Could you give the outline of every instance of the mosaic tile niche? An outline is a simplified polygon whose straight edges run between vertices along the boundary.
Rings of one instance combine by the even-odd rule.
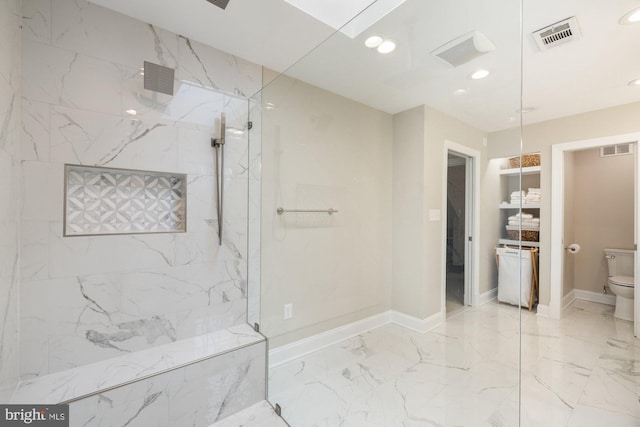
[[[123,234],[186,232],[186,175],[181,174],[72,165],[65,165],[65,211],[64,236],[110,235]]]

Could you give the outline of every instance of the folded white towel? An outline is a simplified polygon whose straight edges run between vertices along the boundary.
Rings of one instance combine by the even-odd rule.
[[[531,193],[540,194],[540,188],[529,188],[528,191],[528,193]]]
[[[533,214],[529,214],[520,212],[514,216],[517,220],[517,218],[528,219],[532,219],[534,218]]]
[[[532,218],[526,219],[528,218],[509,217],[509,222],[520,222],[525,223],[523,222],[539,223],[541,219],[537,218]]]
[[[526,220],[521,222],[517,221],[510,221],[509,220],[508,225],[513,226],[520,226],[528,228],[539,228],[540,224],[539,222],[529,221]]]

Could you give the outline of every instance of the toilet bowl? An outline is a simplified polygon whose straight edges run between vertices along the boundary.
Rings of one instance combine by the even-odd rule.
[[[608,266],[608,273],[607,286],[616,297],[614,317],[625,320],[634,321],[634,294],[635,290],[634,267],[634,251],[622,249],[605,249],[604,251]]]
[[[616,299],[614,317],[625,320],[633,321],[634,313],[634,278],[629,276],[613,276],[608,278],[607,284],[612,293],[616,295]]]

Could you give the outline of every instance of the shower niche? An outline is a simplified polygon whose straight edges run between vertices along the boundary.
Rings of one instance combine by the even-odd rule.
[[[175,173],[109,168],[66,164],[65,169],[64,226],[64,237],[150,233],[178,233],[186,231],[186,175]]]

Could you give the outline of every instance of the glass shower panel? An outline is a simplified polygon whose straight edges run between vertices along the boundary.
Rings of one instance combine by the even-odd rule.
[[[640,425],[640,407],[638,403],[640,350],[632,321],[615,316],[620,304],[609,285],[610,261],[624,259],[624,254],[608,260],[610,249],[634,249],[638,215],[634,207],[638,174],[633,155],[603,156],[599,149],[605,145],[616,155],[616,144],[638,141],[625,116],[639,105],[640,93],[632,87],[639,65],[637,55],[638,24],[630,25],[620,18],[638,6],[635,2],[598,0],[594,2],[569,4],[558,14],[555,2],[524,2],[523,29],[525,34],[550,27],[558,29],[564,24],[575,36],[539,49],[535,43],[523,44],[523,102],[522,153],[540,159],[536,174],[522,175],[522,188],[528,195],[539,187],[539,208],[522,210],[540,218],[539,299],[537,314],[524,310],[522,316],[522,370],[522,425],[542,425],[551,426]],[[633,276],[633,269],[614,275]],[[581,247],[579,252],[568,250],[574,243]],[[593,52],[599,52],[597,61],[592,62]],[[557,77],[554,70],[564,70]],[[634,294],[638,302],[637,284]]]
[[[396,2],[393,7],[380,0],[281,74],[264,70],[265,87],[254,100],[259,107],[261,139],[250,158],[260,160],[260,220],[254,229],[260,233],[260,329],[269,339],[269,401],[281,407],[283,417],[292,425],[401,425],[405,423],[449,425],[519,425],[520,306],[496,303],[498,276],[495,248],[504,237],[507,212],[502,210],[502,157],[520,154],[520,2],[500,1]],[[460,153],[470,158],[470,218],[467,240],[469,255],[465,268],[472,272],[465,283],[470,301],[459,314],[446,318],[445,298],[447,154]],[[490,74],[478,80],[471,76],[481,68]]]

